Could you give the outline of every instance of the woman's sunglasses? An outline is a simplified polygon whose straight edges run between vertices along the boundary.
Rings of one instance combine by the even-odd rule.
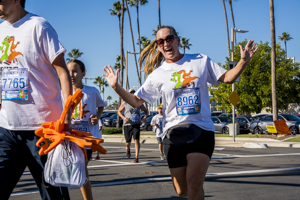
[[[156,41],[157,45],[162,46],[164,45],[164,41],[166,41],[168,43],[173,42],[174,38],[179,37],[175,35],[169,35],[164,39],[160,39]]]

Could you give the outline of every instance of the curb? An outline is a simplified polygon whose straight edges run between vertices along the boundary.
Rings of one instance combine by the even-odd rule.
[[[295,148],[300,148],[300,143],[294,142],[283,142],[276,140],[272,139],[258,138],[236,138],[236,142],[232,142],[232,138],[223,138],[217,137],[215,141],[215,146],[229,147],[242,148],[248,148],[243,145],[246,143],[251,143],[259,145],[259,144],[263,144],[268,146],[269,147],[274,147]],[[124,137],[122,136],[103,135],[104,143],[124,143],[126,142]],[[151,136],[153,135],[145,136],[141,135],[140,138],[141,144],[157,144],[157,140],[155,135]]]

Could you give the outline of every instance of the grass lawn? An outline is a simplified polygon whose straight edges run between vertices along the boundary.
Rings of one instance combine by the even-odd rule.
[[[300,142],[300,137],[294,137],[296,138],[292,138],[284,141],[285,142]]]

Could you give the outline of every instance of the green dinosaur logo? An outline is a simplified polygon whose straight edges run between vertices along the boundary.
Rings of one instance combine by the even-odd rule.
[[[2,41],[3,46],[0,46],[0,51],[5,54],[3,54],[0,59],[0,65],[3,61],[4,62],[7,64],[11,64],[13,61],[13,63],[18,62],[17,58],[16,57],[20,55],[22,56],[24,55],[20,52],[17,52],[16,49],[20,42],[17,42],[15,45],[15,37],[13,36],[8,36],[6,37],[5,38],[3,42]],[[5,51],[4,49],[5,47]]]
[[[195,77],[190,76],[193,71],[194,70],[190,70],[190,72],[188,73],[184,70],[180,70],[179,72],[175,72],[170,76],[174,77],[169,80],[176,82],[174,83],[176,83],[175,87],[176,89],[180,88],[184,88],[188,86],[189,87],[193,85],[195,86],[194,80],[200,77],[194,76]],[[177,80],[176,78],[177,76]]]

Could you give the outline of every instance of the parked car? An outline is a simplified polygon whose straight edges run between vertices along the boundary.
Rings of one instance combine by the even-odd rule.
[[[115,113],[109,117],[103,118],[102,121],[103,125],[109,127],[107,126],[112,126],[112,123],[114,119],[117,119],[117,115],[119,114]]]
[[[255,134],[259,134],[268,133],[266,126],[268,125],[273,126],[274,126],[273,119],[273,115],[267,115],[263,117],[260,120],[251,122],[250,128],[250,132]],[[278,120],[285,120],[288,127],[291,133],[292,134],[294,135],[299,133],[300,125],[300,118],[293,115],[285,114],[281,114],[279,115],[278,116]]]
[[[151,125],[151,121],[154,116],[149,116],[148,118],[147,116],[146,123],[142,123],[140,126],[140,130],[152,131],[153,129]]]
[[[232,119],[224,116],[220,116],[216,117],[215,116],[211,117],[211,118],[214,124],[215,129],[215,133],[228,134],[229,134],[229,124],[232,123]]]
[[[211,116],[218,116],[223,113],[221,112],[211,112]]]
[[[116,113],[114,112],[103,112],[100,118],[102,121],[103,119],[104,118],[108,118],[114,114]]]
[[[265,116],[269,115],[271,114],[254,114],[256,115],[252,115],[252,117],[257,117],[259,119]]]
[[[250,132],[249,128],[250,130],[250,123],[253,121],[257,120],[259,118],[253,117],[250,116],[252,115],[243,115],[245,116],[240,116],[235,119],[238,124],[239,122],[240,126],[239,125],[240,129],[240,133],[248,133]]]
[[[116,127],[117,123],[117,118],[116,118],[112,120],[112,127]],[[120,126],[124,125],[123,124],[123,120],[124,119],[120,118]]]
[[[223,113],[219,115],[218,116],[222,117],[220,116],[224,117],[227,117],[232,118],[232,113]],[[235,116],[236,116],[236,115],[235,114]]]
[[[296,114],[295,116],[300,117],[300,114]]]

